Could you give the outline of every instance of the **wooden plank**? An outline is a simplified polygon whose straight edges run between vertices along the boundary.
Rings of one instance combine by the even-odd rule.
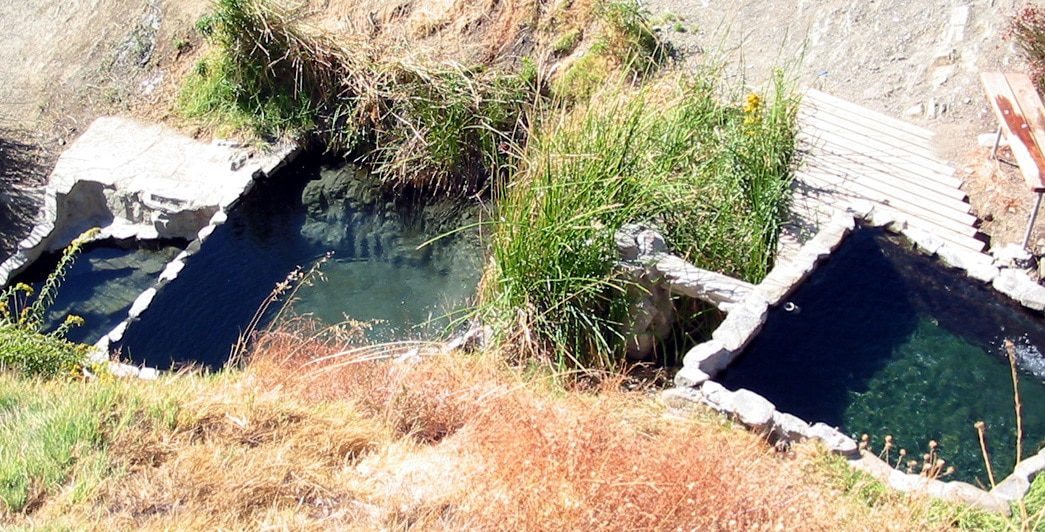
[[[849,159],[856,166],[873,166],[881,170],[902,175],[911,179],[931,181],[943,186],[958,189],[963,181],[953,176],[953,167],[949,174],[920,169],[913,169],[903,157],[871,150],[857,141],[836,136],[824,137],[812,137],[809,133],[799,131],[795,139],[805,144],[807,153],[802,158],[824,156],[828,154]]]
[[[852,103],[842,99],[814,89],[808,89],[803,100],[810,99],[816,103],[842,110],[864,118],[868,120],[872,120],[902,131],[910,135],[929,141],[934,137],[934,133],[926,129]]]
[[[922,169],[936,173],[945,173],[953,170],[951,166],[939,161],[921,154],[894,146],[890,142],[879,137],[864,134],[842,125],[832,124],[822,120],[810,120],[799,124],[799,132],[804,125],[812,130],[807,129],[807,134],[816,131],[821,132],[823,138],[829,141],[844,139],[848,141],[861,144],[868,151],[885,155],[903,160],[905,165],[921,173]]]
[[[942,239],[949,243],[974,251],[979,252],[983,250],[985,246],[983,242],[971,236],[961,235],[943,229],[938,226],[935,226],[930,222],[914,217],[907,216],[906,221],[909,227],[925,230]]]
[[[810,118],[853,125],[870,134],[895,140],[898,145],[903,145],[909,149],[920,150],[935,156],[931,140],[926,139],[908,134],[902,131],[869,119],[843,111],[818,105],[800,106],[798,113],[799,122]]]
[[[962,212],[969,212],[972,208],[968,203],[958,198],[939,193],[935,190],[901,179],[897,179],[888,174],[879,173],[863,168],[856,169],[835,164],[824,158],[817,158],[804,162],[805,167],[819,169],[844,176],[848,175],[865,183],[873,183],[903,192],[922,199],[923,201]]]
[[[1009,146],[1027,182],[1035,192],[1045,191],[1045,184],[1042,180],[1041,170],[1045,165],[1041,152],[1037,148],[1029,127],[1019,108],[1016,97],[1004,75],[998,72],[983,72],[980,77],[988,99],[1002,129],[1009,141]]]
[[[828,116],[835,117],[839,120],[859,123],[870,129],[877,131],[884,135],[930,150],[932,149],[932,140],[918,135],[913,135],[903,130],[897,129],[888,124],[884,124],[876,120],[841,109],[815,102],[799,107],[799,119],[808,116],[823,117]]]
[[[918,216],[955,232],[969,236],[976,235],[976,230],[972,225],[976,220],[974,215],[939,208],[929,203],[921,202],[915,198],[892,191],[880,190],[859,182],[816,169],[809,169],[796,173],[803,181],[828,187],[833,186],[843,195],[884,204],[913,216]]]
[[[923,179],[919,176],[914,176],[889,169],[883,169],[873,165],[862,165],[856,164],[848,157],[834,154],[803,158],[798,165],[808,164],[832,168],[837,171],[856,173],[864,177],[888,183],[896,183],[896,186],[914,193],[927,193],[932,200],[937,198],[943,202],[953,201],[966,203],[967,194],[959,188],[942,185],[934,181]]]
[[[967,195],[964,191],[957,187],[946,185],[920,175],[878,163],[872,160],[865,163],[856,158],[860,154],[851,154],[827,153],[814,156],[803,157],[797,161],[797,167],[806,164],[828,166],[840,171],[893,184],[898,187],[914,193],[926,192],[945,201],[965,203]]]
[[[1007,81],[1015,96],[1023,118],[1033,141],[1033,147],[1028,146],[1033,155],[1039,155],[1036,159],[1039,178],[1039,182],[1030,184],[1036,193],[1045,187],[1045,175],[1042,174],[1042,170],[1045,166],[1041,165],[1045,158],[1040,156],[1045,155],[1045,117],[1045,105],[1042,101],[1029,77],[1025,74],[1017,73],[1010,73],[1005,75]]]
[[[799,127],[811,127],[842,132],[846,136],[870,137],[885,145],[889,146],[889,150],[900,150],[925,159],[934,165],[944,167],[951,167],[949,163],[937,157],[931,147],[923,143],[910,142],[900,137],[893,135],[893,131],[881,131],[871,126],[866,122],[859,122],[839,115],[824,113],[808,114],[800,111],[798,121]]]

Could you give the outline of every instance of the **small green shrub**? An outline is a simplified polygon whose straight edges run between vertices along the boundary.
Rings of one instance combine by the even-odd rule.
[[[653,72],[669,58],[670,52],[669,45],[658,38],[649,21],[648,13],[634,0],[621,0],[602,4],[598,9],[598,15],[607,28],[604,38],[605,42],[604,50],[616,58],[621,64],[626,66],[636,75],[643,76]]]
[[[568,102],[585,101],[595,91],[609,82],[616,73],[623,71],[629,73],[632,78],[638,80],[649,77],[665,63],[670,55],[668,45],[659,40],[652,28],[647,14],[636,2],[628,0],[598,4],[596,12],[603,25],[603,30],[599,37],[584,55],[570,64],[553,85],[555,95]]]
[[[99,230],[93,229],[78,237],[67,247],[54,271],[47,277],[35,298],[31,287],[21,283],[12,286],[0,293],[0,372],[10,370],[31,376],[53,376],[61,374],[80,374],[89,348],[66,340],[65,336],[69,329],[83,324],[83,319],[73,315],[67,316],[64,322],[52,332],[45,332],[44,318],[47,310],[52,304],[66,272],[81,249]]]

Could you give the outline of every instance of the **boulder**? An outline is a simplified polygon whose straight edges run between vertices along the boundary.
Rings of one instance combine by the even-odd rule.
[[[809,430],[810,437],[818,439],[823,442],[827,449],[833,453],[848,457],[854,457],[859,456],[858,447],[856,442],[836,429],[818,421]]]
[[[771,427],[775,411],[775,405],[758,394],[745,389],[741,389],[733,393],[733,402],[734,412],[738,420],[744,425],[754,431],[760,433],[767,432]]]
[[[779,412],[773,413],[773,432],[780,438],[788,441],[795,442],[801,441],[809,437],[809,433],[810,425],[802,419],[790,414]]]

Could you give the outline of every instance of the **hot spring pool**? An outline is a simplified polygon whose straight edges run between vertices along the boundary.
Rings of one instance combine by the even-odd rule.
[[[314,284],[301,288],[291,309],[294,314],[311,316],[329,325],[349,319],[373,324],[369,334],[372,341],[404,340],[440,334],[449,322],[447,315],[464,307],[475,293],[481,269],[481,255],[476,231],[463,232],[418,249],[421,244],[446,231],[473,223],[474,210],[436,204],[410,214],[381,198],[365,175],[350,166],[325,166],[313,159],[305,158],[258,185],[229,214],[228,221],[215,230],[197,253],[189,258],[179,277],[159,291],[148,310],[129,326],[119,346],[125,358],[163,369],[175,363],[195,363],[217,368],[227,360],[232,346],[276,285],[298,266],[307,269],[327,254],[332,253]],[[267,314],[262,326],[272,317],[278,305]]]
[[[123,245],[111,241],[88,244],[75,259],[56,294],[55,300],[45,316],[45,329],[50,330],[57,328],[69,314],[84,317],[84,325],[70,330],[67,336],[72,341],[93,344],[107,334],[120,322],[125,319],[132,304],[139,295],[154,284],[167,263],[181,251],[184,242],[159,242],[146,245]],[[12,280],[12,284],[20,282],[30,284],[38,293],[45,280],[58,263],[62,253],[48,253],[36,261],[24,272]]]
[[[1045,320],[992,290],[927,257],[912,252],[880,230],[861,229],[854,232],[830,258],[823,263],[789,300],[797,306],[796,312],[773,308],[762,331],[719,380],[729,389],[748,388],[775,403],[778,409],[812,422],[821,421],[838,427],[856,438],[864,432],[872,436],[875,449],[881,449],[883,436],[890,435],[915,458],[924,453],[930,439],[938,442],[941,456],[957,469],[949,478],[988,485],[974,422],[985,421],[992,463],[998,480],[1011,473],[1015,460],[1015,421],[1011,372],[1002,343],[1007,337],[1017,345],[1025,456],[1035,453],[1045,442]]]

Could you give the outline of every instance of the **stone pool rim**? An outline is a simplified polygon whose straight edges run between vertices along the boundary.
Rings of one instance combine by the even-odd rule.
[[[905,218],[884,206],[855,202],[836,215],[790,259],[778,263],[750,294],[732,308],[710,339],[690,349],[683,358],[683,366],[675,376],[676,387],[663,392],[662,398],[671,406],[680,407],[701,404],[732,419],[751,430],[779,442],[820,440],[831,453],[844,457],[851,467],[868,474],[892,488],[902,492],[915,492],[997,513],[1009,514],[1011,504],[1022,499],[1036,476],[1045,470],[1045,449],[1019,462],[1012,473],[987,491],[965,482],[930,479],[919,474],[907,474],[892,467],[872,453],[861,450],[852,438],[824,423],[811,424],[796,416],[778,411],[773,403],[756,393],[745,389],[730,391],[713,379],[737,358],[762,329],[770,309],[782,303],[839,247],[849,234],[861,227],[882,228],[907,240],[917,252],[936,258],[948,266],[965,272],[972,281],[990,285],[995,290],[1028,309],[1040,313],[1045,309],[1045,288],[1032,281],[1022,269],[1006,267],[987,254],[959,248],[926,231],[910,226]]]

